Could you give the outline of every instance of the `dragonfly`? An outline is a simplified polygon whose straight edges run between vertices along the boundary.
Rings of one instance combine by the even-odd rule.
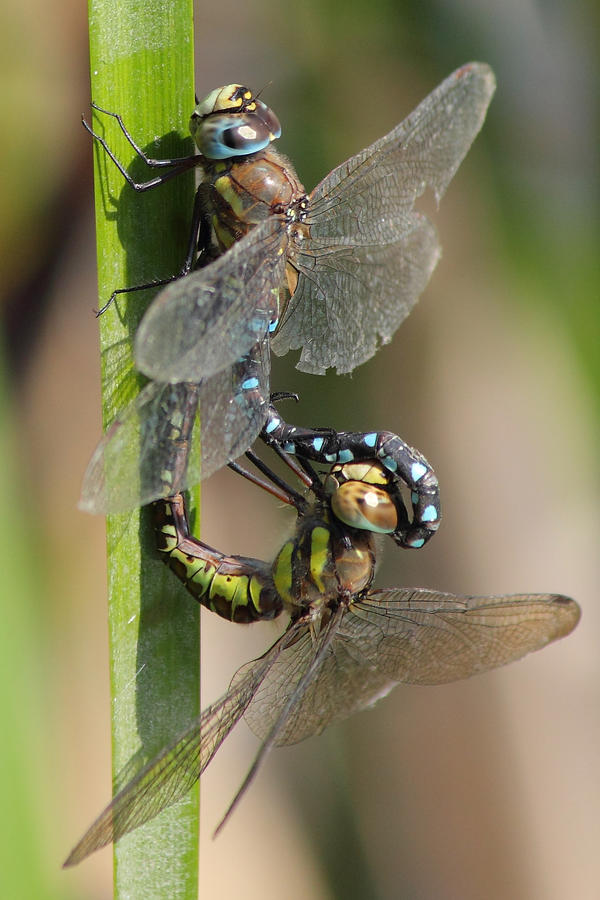
[[[466,678],[511,662],[572,632],[581,615],[576,601],[559,594],[522,594],[502,596],[467,596],[417,588],[376,589],[372,585],[378,553],[376,538],[394,533],[405,516],[400,482],[377,460],[336,464],[320,474],[308,462],[294,463],[310,493],[297,491],[259,461],[265,481],[234,463],[238,470],[297,510],[295,533],[284,543],[272,564],[246,557],[225,555],[190,535],[183,496],[178,495],[152,505],[159,553],[197,601],[231,621],[246,622],[273,619],[285,612],[290,618],[286,630],[261,657],[239,668],[224,695],[204,709],[193,722],[118,793],[71,852],[64,865],[74,865],[93,852],[147,822],[188,793],[234,727],[243,717],[262,745],[217,830],[222,829],[272,747],[293,744],[378,702],[398,684],[435,685]]]
[[[350,373],[390,339],[424,290],[441,253],[436,231],[426,216],[415,209],[415,201],[430,187],[438,203],[480,129],[495,88],[494,74],[484,63],[468,63],[449,75],[408,117],[385,136],[337,167],[307,195],[290,162],[270,146],[282,131],[276,115],[245,86],[229,85],[212,92],[197,105],[189,125],[199,153],[178,160],[151,160],[140,149],[118,116],[112,112],[136,153],[160,175],[137,184],[101,138],[88,127],[135,190],[146,191],[195,166],[203,172],[196,196],[189,249],[181,274],[160,291],[144,315],[134,339],[135,366],[151,380],[134,401],[117,416],[94,453],[84,479],[81,507],[92,512],[120,512],[176,493],[205,478],[250,447],[270,418],[270,355],[301,349],[297,368],[317,375],[334,366],[338,373]]]

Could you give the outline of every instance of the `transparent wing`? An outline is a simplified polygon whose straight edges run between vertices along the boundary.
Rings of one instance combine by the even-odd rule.
[[[151,761],[117,794],[70,853],[64,865],[75,865],[91,853],[126,834],[158,815],[161,811],[184,797],[198,779],[222,743],[239,720],[263,678],[293,636],[287,631],[262,657],[245,667],[244,677],[236,677],[229,689],[218,701],[206,708],[188,729]]]
[[[238,457],[248,449],[257,437],[265,421],[270,398],[270,361],[269,338],[265,337],[262,341],[254,345],[248,354],[232,367],[207,380],[211,384],[201,393],[200,412],[202,427],[200,446],[201,450],[200,458],[192,454],[188,468],[187,485],[191,485],[217,471],[227,462]]]
[[[200,770],[200,727],[198,719],[174,745],[167,748],[141,771],[113,800],[103,811],[72,850],[64,863],[64,867],[75,865],[92,853],[155,817],[164,809],[185,796],[199,778]]]
[[[216,373],[233,364],[267,333],[270,323],[277,316],[279,287],[284,278],[287,237],[280,216],[272,216],[254,229],[216,261],[172,283],[162,290],[147,311],[135,335],[135,358],[138,369],[146,375],[158,381],[175,383],[184,381],[197,382]]]
[[[319,732],[329,724],[373,704],[397,683],[438,684],[462,678],[511,662],[571,632],[579,620],[579,608],[572,599],[559,595],[520,595],[497,597],[460,597],[433,591],[405,589],[373,592],[344,614],[340,609],[317,637],[302,619],[292,625],[263,656],[239,669],[225,695],[201,713],[189,728],[138,773],[101,814],[71,853],[64,865],[74,865],[89,854],[144,823],[184,796],[207,766],[227,736],[243,715],[254,732],[266,741],[226,816],[249,784],[271,743],[279,745],[292,743]]]
[[[439,684],[461,679],[509,663],[569,633],[579,621],[579,608],[574,601],[561,595],[529,594],[495,597],[464,597],[417,589],[371,591],[367,598],[354,604],[344,617],[318,673],[290,714],[277,740],[277,744],[290,744],[322,731],[325,727],[371,705],[384,696],[398,683]],[[267,734],[311,659],[311,637],[306,634],[279,657],[262,682],[245,714],[246,720],[255,734],[262,738]]]
[[[282,340],[276,335],[273,344],[275,351],[280,354],[302,346],[303,350],[297,366],[300,370],[322,375],[329,366],[336,366],[338,374],[351,371],[374,354],[380,343],[387,343],[423,291],[440,255],[439,245],[434,229],[425,217],[414,212],[411,230],[401,241],[393,243],[386,241],[368,246],[334,247],[313,257],[305,254],[294,262],[301,273],[293,299],[294,304],[292,316],[285,321]]]
[[[269,399],[269,360],[268,337],[237,363],[197,384],[189,383],[171,384],[151,381],[110,426],[94,452],[84,476],[80,508],[91,513],[116,513],[128,510],[192,486],[247,450],[256,438],[264,423]],[[252,389],[246,388],[251,377]]]
[[[372,356],[380,342],[387,342],[415,304],[436,265],[440,251],[435,231],[427,219],[414,210],[415,200],[430,186],[438,202],[480,129],[495,88],[494,74],[486,64],[474,63],[463,66],[441,83],[405,120],[384,137],[332,171],[310,195],[306,234],[301,230],[301,240],[290,245],[289,258],[300,273],[298,285],[272,347],[279,355],[302,346],[299,369],[320,374],[333,365],[340,372],[348,372]]]

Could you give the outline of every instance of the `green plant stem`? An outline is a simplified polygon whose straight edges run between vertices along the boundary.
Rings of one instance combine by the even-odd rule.
[[[177,734],[199,711],[199,611],[154,553],[154,541],[146,509],[107,518],[111,677],[113,773],[116,786],[121,787],[128,776]],[[103,108],[120,113],[137,143],[151,156],[161,158],[191,154],[191,140],[182,138],[194,103],[192,0],[89,0],[92,99]],[[98,145],[94,150],[99,295],[101,306],[115,289],[171,275],[180,268],[186,250],[195,178],[188,174],[145,194],[134,193]],[[133,900],[197,898],[198,838],[198,793],[193,791],[187,799],[119,842],[115,848],[115,897]],[[106,426],[142,384],[131,363],[131,338],[154,293],[147,291],[121,296],[100,319],[103,387],[103,419]],[[139,162],[112,118],[96,113],[92,122],[136,180],[146,180],[156,174]]]

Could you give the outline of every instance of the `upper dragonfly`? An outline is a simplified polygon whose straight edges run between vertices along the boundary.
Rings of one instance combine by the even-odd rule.
[[[177,160],[149,160],[118,121],[135,149],[150,166],[170,167],[168,172],[142,184],[135,184],[104,142],[100,141],[133,187],[144,191],[196,165],[203,171],[197,194],[190,250],[180,277],[163,289],[150,306],[136,333],[134,351],[137,368],[153,380],[110,427],[95,453],[85,477],[81,506],[96,513],[121,511],[179,491],[209,475],[248,448],[263,427],[269,410],[269,348],[279,354],[301,348],[298,369],[322,375],[329,366],[344,374],[370,358],[389,339],[417,301],[440,256],[437,234],[428,219],[413,207],[428,186],[438,202],[481,127],[496,84],[493,73],[485,63],[470,63],[453,72],[401,123],[388,134],[332,171],[308,196],[289,161],[269,146],[281,134],[277,117],[245,87],[233,84],[210,93],[195,109],[189,126],[200,154]],[[197,417],[203,422],[200,451],[185,455],[185,463],[173,477],[174,442],[188,445]],[[184,434],[178,425],[182,419],[189,424]],[[202,251],[192,272],[197,245]]]

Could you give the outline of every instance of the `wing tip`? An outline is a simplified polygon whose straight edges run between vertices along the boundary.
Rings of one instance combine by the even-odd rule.
[[[551,604],[555,608],[557,613],[555,629],[550,639],[556,640],[566,636],[572,632],[578,624],[581,618],[581,609],[577,602],[568,596],[556,594],[551,596]]]
[[[497,87],[497,82],[495,74],[490,65],[484,62],[474,61],[461,65],[453,74],[456,79],[460,79],[469,76],[475,76],[486,86],[488,95],[491,97]]]
[[[99,840],[93,835],[94,826],[92,826],[81,839],[72,849],[62,865],[62,869],[67,869],[79,864],[94,852],[105,847],[111,842],[112,838],[108,838]]]

